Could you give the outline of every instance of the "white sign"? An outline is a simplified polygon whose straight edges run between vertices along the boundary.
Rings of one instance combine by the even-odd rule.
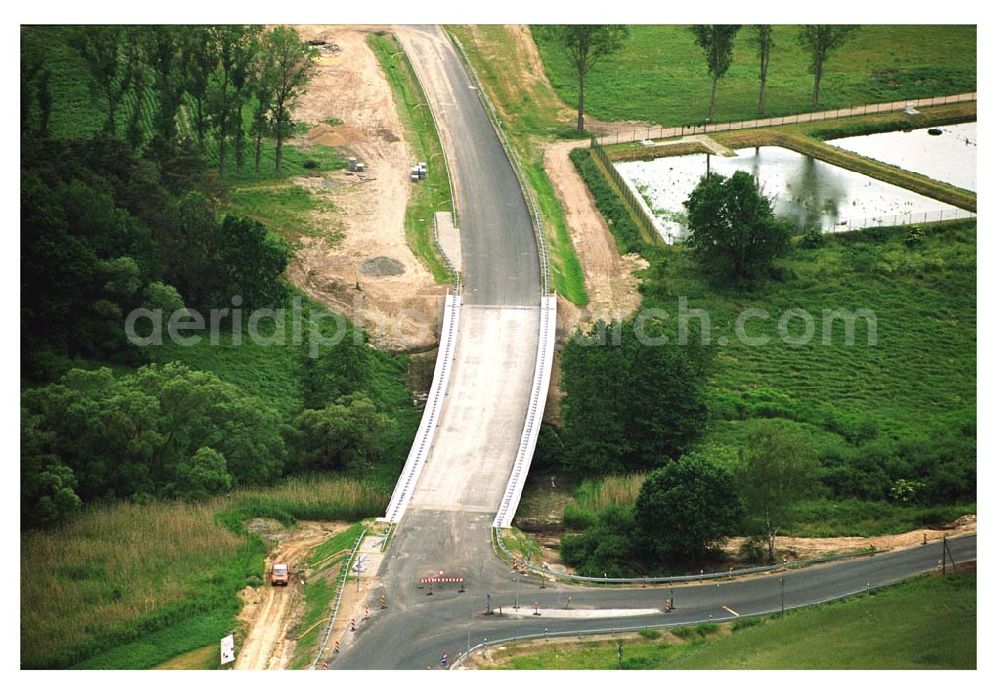
[[[223,665],[235,661],[235,644],[233,634],[229,634],[221,639],[220,645],[221,659],[221,664]]]

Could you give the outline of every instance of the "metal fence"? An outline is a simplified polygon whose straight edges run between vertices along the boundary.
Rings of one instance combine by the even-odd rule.
[[[316,655],[311,665],[311,669],[315,669],[319,662],[327,645],[335,623],[347,577],[350,571],[350,567],[354,560],[367,531],[363,529],[360,535],[354,544],[352,551],[342,569],[342,576],[338,585],[335,603],[331,611],[331,615]]]
[[[591,138],[591,148],[604,170],[607,177],[621,198],[626,204],[650,241],[654,241],[661,236],[656,224],[651,216],[647,207],[629,185],[622,175],[618,171],[597,138]]]
[[[901,214],[848,219],[839,222],[829,230],[833,232],[843,232],[883,226],[888,227],[932,223],[976,217],[976,213],[957,208],[917,213]]]
[[[654,126],[629,130],[621,130],[597,138],[598,143],[606,145],[728,131],[742,129],[749,129],[827,120],[843,117],[896,111],[900,111],[908,105],[916,108],[964,102],[977,101],[977,91],[953,95],[897,101],[885,103],[868,104],[830,110],[791,115],[720,123],[697,123],[672,127]]]
[[[542,282],[542,295],[546,296],[552,293],[549,264],[542,220],[537,202],[524,174],[519,158],[508,140],[500,119],[488,97],[460,41],[450,32],[444,31],[456,49],[467,74],[472,81],[487,114],[511,164],[529,211],[535,236]]]

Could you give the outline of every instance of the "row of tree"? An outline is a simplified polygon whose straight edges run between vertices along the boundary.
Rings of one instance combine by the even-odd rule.
[[[577,128],[580,133],[584,133],[584,104],[585,78],[597,63],[625,47],[630,31],[626,25],[550,25],[540,29],[543,35],[547,35],[562,48],[576,72],[578,83]],[[717,83],[727,72],[731,64],[736,37],[742,25],[695,25],[690,28],[697,44],[704,53],[712,83],[707,119],[714,120]],[[797,36],[798,43],[809,57],[809,72],[813,75],[812,106],[816,106],[819,101],[820,85],[825,65],[834,52],[857,31],[858,27],[842,25],[802,25]],[[765,94],[771,55],[775,47],[772,25],[752,25],[750,38],[758,59],[759,77],[758,117],[765,117]]]
[[[261,27],[242,25],[200,26],[137,26],[105,25],[73,27],[70,42],[84,62],[96,96],[105,104],[104,133],[111,137],[122,137],[134,152],[149,146],[160,161],[172,155],[179,140],[178,123],[191,121],[198,151],[204,156],[210,136],[214,136],[220,173],[225,169],[227,147],[233,147],[237,169],[243,169],[248,135],[252,140],[256,168],[259,172],[264,137],[275,139],[275,170],[280,170],[283,144],[292,131],[291,109],[315,69],[316,49],[303,42],[293,28],[281,26],[265,31]],[[22,128],[33,126],[41,137],[47,136],[53,104],[52,75],[43,54],[28,52],[22,56]],[[245,114],[250,113],[249,132],[245,124]],[[34,109],[40,114],[36,119],[29,116]]]

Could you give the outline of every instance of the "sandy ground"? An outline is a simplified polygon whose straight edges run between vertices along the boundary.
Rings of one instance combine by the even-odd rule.
[[[864,550],[873,547],[878,550],[889,550],[916,546],[922,543],[925,537],[929,542],[939,540],[943,537],[953,537],[975,533],[977,529],[977,520],[975,515],[968,515],[960,518],[943,529],[920,529],[901,534],[867,537],[808,538],[778,536],[775,540],[775,548],[778,554],[789,559],[806,559],[818,557],[834,552],[847,552]],[[732,555],[738,554],[739,546],[743,539],[735,538],[726,542],[725,551]]]
[[[317,73],[293,111],[293,120],[313,125],[309,131],[291,142],[302,147],[314,144],[336,146],[366,165],[364,177],[339,172],[293,180],[326,198],[337,210],[324,213],[323,219],[342,230],[343,239],[334,245],[320,238],[305,238],[287,272],[292,282],[320,303],[365,325],[377,346],[389,350],[422,350],[437,344],[435,331],[445,291],[406,246],[404,220],[410,189],[408,170],[415,161],[388,84],[374,55],[365,43],[367,28],[307,25],[296,27],[304,40],[320,38],[340,45],[341,52],[320,51]],[[375,257],[386,257],[403,267],[402,274],[376,277],[362,272],[359,265]],[[322,121],[336,117],[344,124],[333,126]]]
[[[648,264],[636,254],[620,255],[604,218],[596,207],[592,196],[569,157],[570,151],[587,143],[576,141],[550,143],[544,150],[544,167],[564,208],[570,235],[583,267],[589,303],[574,316],[570,310],[560,323],[564,330],[570,330],[578,323],[584,327],[599,319],[608,320],[625,318],[637,309],[642,299],[638,291],[639,281],[634,272]]]
[[[250,527],[263,534],[266,539],[277,540],[276,545],[266,559],[263,574],[265,583],[259,588],[246,587],[241,594],[245,604],[238,619],[248,625],[248,634],[239,648],[235,669],[280,669],[285,667],[293,655],[295,642],[287,637],[301,619],[303,603],[302,592],[305,579],[305,559],[317,546],[348,527],[349,523],[317,522],[301,522],[291,531],[275,530],[269,522],[259,521]],[[288,563],[291,576],[287,587],[272,587],[268,578],[270,566],[275,563]]]

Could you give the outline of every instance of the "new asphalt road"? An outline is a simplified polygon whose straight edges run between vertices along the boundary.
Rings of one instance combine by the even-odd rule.
[[[332,668],[381,669],[419,669],[439,666],[442,652],[454,660],[471,645],[517,636],[570,634],[586,630],[671,625],[760,614],[841,597],[933,569],[940,556],[940,543],[777,574],[669,588],[594,588],[548,583],[518,574],[492,553],[490,528],[526,409],[526,394],[536,350],[540,273],[530,218],[513,170],[453,47],[438,27],[407,27],[396,30],[427,94],[450,166],[458,206],[464,274],[463,306],[455,366],[439,430],[414,495],[379,568],[379,586],[370,596],[372,616],[340,640],[340,654],[329,660]],[[454,584],[433,589],[420,586],[420,578],[438,575],[464,577],[464,593]],[[952,541],[955,560],[975,558],[975,536]],[[663,613],[664,598],[672,592],[675,609]],[[387,609],[374,606],[384,593]]]

